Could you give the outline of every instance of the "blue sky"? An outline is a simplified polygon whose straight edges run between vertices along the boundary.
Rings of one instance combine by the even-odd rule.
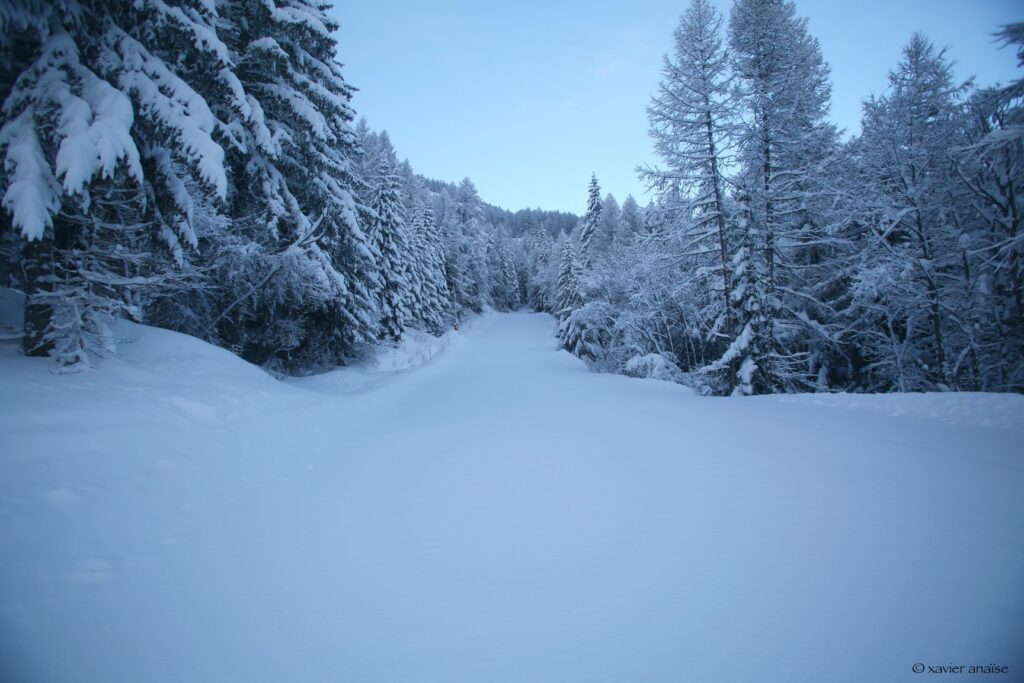
[[[596,171],[604,192],[612,191],[621,200],[632,192],[643,205],[648,201],[633,168],[653,161],[644,110],[659,81],[662,56],[671,49],[671,35],[688,1],[522,0],[515,2],[382,0],[342,3],[332,11],[341,23],[340,54],[348,81],[359,89],[352,104],[375,129],[387,129],[401,156],[408,158],[419,173],[451,182],[470,176],[485,200],[509,209],[536,207],[582,212],[590,173]],[[862,99],[885,88],[887,75],[913,30],[920,30],[939,45],[948,47],[960,79],[974,75],[983,84],[1014,78],[1017,58],[1011,49],[998,49],[990,35],[998,25],[1024,19],[1024,5],[1017,0],[797,0],[798,14],[806,17],[832,69],[833,95],[832,118],[840,126],[856,133]],[[726,16],[732,0],[715,0]]]

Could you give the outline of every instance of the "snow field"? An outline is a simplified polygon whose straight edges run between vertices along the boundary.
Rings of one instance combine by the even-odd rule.
[[[0,346],[0,679],[24,681],[822,681],[915,680],[914,663],[999,664],[1024,672],[1024,518],[1023,397],[980,394],[702,398],[672,383],[588,373],[581,362],[557,348],[550,316],[490,313],[445,340],[414,339],[377,365],[281,383],[228,353],[180,334],[122,323],[120,353],[91,373],[57,377],[45,361],[20,357],[10,341]]]

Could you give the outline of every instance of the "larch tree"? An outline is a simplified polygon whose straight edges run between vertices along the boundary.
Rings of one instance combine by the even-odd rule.
[[[745,256],[751,284],[734,303],[741,316],[734,328],[741,336],[751,320],[742,311],[758,311],[764,322],[749,329],[761,338],[748,348],[761,349],[761,358],[746,357],[739,362],[761,375],[748,384],[766,391],[788,391],[814,387],[816,374],[812,371],[810,339],[824,332],[814,321],[815,309],[825,307],[812,288],[829,266],[817,254],[830,240],[821,209],[828,206],[827,191],[817,184],[836,147],[836,131],[827,119],[830,96],[829,72],[816,39],[808,34],[806,19],[797,18],[794,3],[788,0],[738,0],[732,8],[729,30],[732,69],[736,77],[740,117],[736,135],[737,159],[742,168],[736,180],[748,219],[736,242],[751,245]]]
[[[876,323],[860,326],[860,343],[873,352],[876,374],[883,373],[886,382],[903,390],[935,389],[954,385],[956,345],[950,335],[960,323],[958,307],[962,263],[957,245],[962,232],[957,224],[953,147],[963,142],[961,109],[957,100],[961,88],[954,84],[951,63],[923,35],[915,34],[903,51],[903,58],[890,75],[888,92],[865,102],[862,135],[857,148],[864,179],[865,208],[864,223],[869,232],[856,285],[856,302],[861,311],[876,311]]]
[[[724,170],[730,163],[729,153],[736,122],[736,106],[733,96],[733,81],[722,37],[722,19],[709,0],[693,0],[674,32],[674,55],[664,58],[660,87],[648,108],[649,131],[656,153],[664,163],[664,168],[646,168],[641,174],[651,188],[659,193],[684,234],[676,259],[685,266],[700,292],[712,294],[701,301],[698,325],[708,336],[703,342],[720,353],[725,349],[721,341],[734,337],[732,262],[726,203],[727,185]],[[736,370],[735,363],[724,363],[725,380],[728,385]]]
[[[992,329],[983,331],[982,350],[983,386],[987,389],[1024,391],[1024,77],[1007,85],[982,89],[971,97],[968,107],[970,116],[969,141],[958,153],[957,174],[970,192],[972,206],[983,226],[971,244],[979,280],[989,294],[980,318],[992,323]],[[1003,27],[997,35],[1007,44],[1017,48],[1018,66],[1024,68],[1024,22]]]

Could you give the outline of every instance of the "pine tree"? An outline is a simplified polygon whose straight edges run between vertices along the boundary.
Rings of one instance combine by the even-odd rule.
[[[422,271],[422,285],[421,308],[417,315],[427,331],[438,335],[448,326],[450,297],[445,278],[442,240],[432,208],[428,205],[423,205],[414,220],[412,230],[416,234],[421,251],[420,260]]]
[[[509,238],[501,231],[487,231],[485,235],[485,246],[491,303],[497,310],[504,311],[514,310],[519,304],[519,275],[509,250]]]
[[[556,244],[549,233],[544,229],[538,227],[535,231],[526,233],[525,253],[527,264],[525,273],[526,289],[525,303],[534,310],[557,314],[556,304],[557,284],[557,267],[559,262],[560,252],[556,250]]]
[[[225,199],[228,184],[221,145],[213,138],[217,123],[202,92],[207,84],[167,56],[187,64],[210,63],[226,67],[217,72],[230,79],[223,46],[211,33],[212,9],[199,3],[141,5],[112,1],[85,6],[26,2],[14,3],[0,18],[6,37],[0,45],[5,70],[14,77],[3,106],[0,146],[5,153],[4,205],[25,242],[23,256],[26,294],[24,350],[32,355],[55,352],[62,367],[76,368],[112,345],[106,321],[115,314],[140,317],[138,289],[154,282],[153,234],[166,245],[180,264],[183,249],[197,246],[193,222],[194,193]]]
[[[592,253],[594,239],[600,227],[602,210],[602,204],[599,185],[595,173],[591,179],[588,189],[588,197],[587,208],[582,220],[582,225],[580,235],[580,268],[585,271],[592,267]]]
[[[642,231],[643,225],[643,219],[641,209],[633,196],[629,195],[623,203],[622,208],[622,219],[620,223],[620,233],[615,237],[614,244],[621,249],[628,249],[632,244],[638,234]]]
[[[767,374],[758,370],[771,361],[767,357],[768,350],[764,345],[766,338],[764,307],[765,295],[762,285],[765,280],[765,273],[758,268],[764,263],[756,257],[761,242],[756,227],[748,225],[750,213],[748,208],[742,212],[738,227],[742,241],[731,262],[734,286],[731,304],[735,311],[739,327],[729,346],[723,354],[709,369],[729,369],[733,375],[730,385],[732,395],[749,395],[769,393],[773,389],[767,382]]]
[[[606,259],[611,251],[615,239],[622,231],[622,211],[616,199],[612,193],[607,193],[602,203],[602,210],[600,224],[597,234],[596,251],[602,258]]]
[[[218,276],[228,293],[216,322],[218,337],[256,362],[280,364],[286,368],[337,363],[376,337],[376,252],[359,224],[362,213],[353,166],[358,151],[351,123],[354,116],[349,104],[352,92],[335,61],[337,24],[317,5],[296,0],[285,5],[228,0],[220,8],[220,30],[237,65],[239,99],[244,105],[230,151],[235,189],[229,209],[237,235],[218,247]]]
[[[446,280],[453,299],[453,308],[457,316],[463,311],[480,313],[489,300],[489,284],[487,275],[482,204],[476,189],[467,177],[457,186],[451,199],[451,211],[445,222],[445,250]]]
[[[380,162],[370,206],[374,216],[370,231],[376,247],[381,256],[380,323],[382,338],[397,341],[401,339],[404,327],[413,319],[412,310],[409,255],[410,255],[409,239],[406,230],[405,208],[402,202],[400,180],[388,157],[383,157]]]
[[[581,304],[579,289],[579,269],[571,240],[566,239],[562,247],[557,282],[557,311],[559,319],[563,320]]]
[[[580,271],[571,239],[566,239],[562,248],[557,281],[557,317],[559,321],[559,335],[564,348],[574,352],[575,343],[568,324],[572,315],[582,304],[579,281]]]

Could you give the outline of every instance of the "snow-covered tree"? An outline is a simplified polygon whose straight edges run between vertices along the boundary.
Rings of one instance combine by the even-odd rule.
[[[962,233],[957,225],[953,149],[961,139],[962,122],[957,99],[960,88],[953,83],[951,63],[923,36],[915,33],[903,52],[903,59],[890,75],[888,92],[865,103],[861,138],[856,146],[864,180],[866,242],[860,254],[862,263],[855,285],[856,309],[865,318],[858,326],[858,342],[873,357],[872,374],[900,390],[932,389],[955,385],[956,350],[949,335],[961,324],[957,302],[962,299],[960,288],[953,284],[961,279],[962,258],[957,246]]]
[[[473,183],[466,177],[455,190],[450,212],[445,223],[445,256],[447,284],[452,295],[455,311],[480,312],[489,301],[489,282],[487,276],[485,246],[483,238],[484,224],[480,197]]]
[[[400,341],[405,326],[411,322],[413,317],[412,285],[410,279],[410,241],[407,231],[405,209],[402,200],[400,181],[389,159],[385,156],[380,161],[370,205],[374,217],[369,232],[381,256],[380,271],[381,282],[380,297],[380,319],[381,333],[385,339]]]
[[[620,232],[615,236],[613,244],[620,249],[628,249],[632,244],[637,235],[642,231],[643,225],[643,221],[642,212],[636,200],[632,195],[628,195],[622,206],[622,214],[620,224]]]
[[[579,307],[581,303],[579,288],[579,267],[571,239],[565,239],[562,247],[557,278],[557,314],[560,321],[566,320],[573,310]]]
[[[1021,391],[1024,387],[1024,77],[1008,85],[982,89],[971,97],[968,108],[970,119],[967,145],[958,152],[957,175],[970,191],[971,205],[979,220],[969,239],[970,253],[961,245],[966,281],[976,281],[983,296],[978,312],[967,308],[969,329],[977,329],[980,337],[979,365],[983,388]],[[1024,22],[1003,27],[998,34],[1008,45],[1017,45],[1019,66],[1024,68]]]
[[[131,291],[147,283],[140,271],[152,248],[147,222],[156,226],[155,234],[180,263],[182,249],[197,245],[191,218],[193,199],[185,189],[186,182],[223,200],[228,187],[222,148],[214,139],[216,121],[197,84],[184,79],[192,73],[167,63],[168,54],[195,63],[225,64],[223,45],[211,34],[212,9],[199,3],[137,5],[113,1],[88,4],[16,2],[3,13],[2,61],[14,82],[5,88],[0,143],[5,160],[3,205],[11,217],[11,225],[24,240],[24,286],[27,296],[24,341],[25,353],[44,354],[55,351],[62,366],[77,367],[110,344],[103,320],[116,313],[139,316],[138,301]]]
[[[745,297],[755,297],[764,324],[750,329],[760,336],[755,346],[764,349],[764,355],[756,370],[761,376],[750,385],[776,391],[811,388],[816,384],[811,339],[824,333],[816,319],[825,305],[812,288],[827,275],[828,265],[820,251],[831,242],[826,217],[821,210],[829,205],[828,190],[819,184],[836,147],[836,130],[827,120],[830,93],[829,74],[817,41],[807,33],[807,21],[797,17],[794,3],[787,0],[737,0],[732,10],[729,29],[731,64],[737,83],[741,119],[736,131],[738,158],[742,170],[737,179],[750,217],[744,229],[757,235],[739,235],[737,242],[753,243],[753,250],[747,254],[755,280]],[[743,313],[733,327],[741,336],[752,321]],[[741,310],[753,310],[754,302],[739,304]]]
[[[284,367],[337,362],[376,337],[376,254],[361,226],[353,164],[358,150],[351,124],[354,115],[349,104],[352,92],[335,60],[337,23],[318,5],[297,0],[284,4],[226,0],[220,7],[220,29],[236,63],[238,86],[245,104],[230,152],[235,188],[229,213],[242,243],[227,251],[237,258],[216,260],[235,265],[219,274],[229,293],[217,322],[219,337],[255,361],[278,363]]]
[[[592,264],[592,255],[593,244],[601,224],[602,204],[599,185],[595,173],[591,179],[588,189],[588,196],[587,207],[582,220],[579,240],[580,244],[580,266],[583,271],[588,270]]]
[[[446,282],[442,239],[433,210],[429,205],[422,205],[415,217],[411,227],[415,240],[422,282],[418,310],[414,313],[422,327],[429,332],[437,334],[443,331],[448,325],[450,313],[450,294]]]
[[[486,233],[485,238],[486,257],[490,286],[490,297],[492,305],[497,309],[503,311],[513,310],[520,305],[520,277],[512,251],[511,241],[505,233],[500,231]]]
[[[722,351],[721,340],[734,338],[731,250],[727,222],[725,169],[730,163],[729,151],[737,115],[728,60],[722,38],[722,19],[709,0],[693,0],[674,33],[674,56],[665,58],[659,90],[648,109],[651,136],[657,153],[665,164],[665,168],[647,169],[642,174],[650,186],[660,193],[669,211],[685,233],[677,259],[686,261],[687,268],[700,290],[714,292],[700,306],[698,326],[709,335],[702,342]]]
[[[622,211],[614,195],[608,192],[602,202],[602,210],[594,247],[596,252],[602,260],[607,258],[616,236],[622,233]]]

